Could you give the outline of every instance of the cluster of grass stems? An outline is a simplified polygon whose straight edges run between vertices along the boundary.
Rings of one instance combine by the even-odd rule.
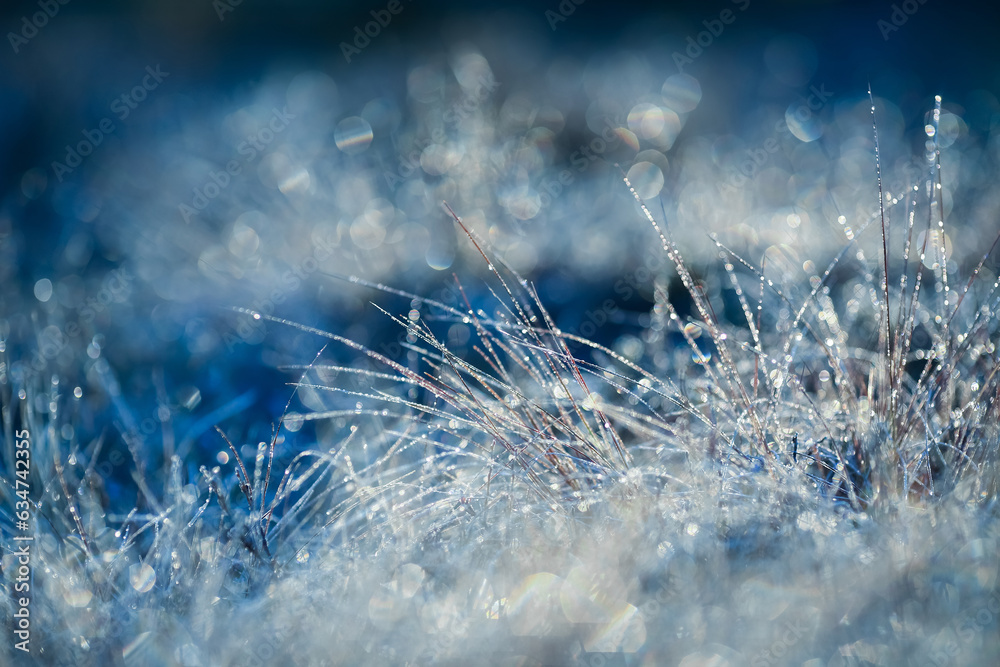
[[[482,255],[494,279],[495,313],[453,306],[385,285],[349,280],[414,301],[410,317],[386,316],[407,332],[408,361],[395,360],[337,334],[245,310],[354,349],[359,362],[349,367],[322,364],[322,353],[302,367],[292,391],[331,396],[332,410],[287,412],[250,463],[219,427],[236,465],[230,471],[202,466],[196,480],[182,460],[169,457],[162,475],[150,474],[140,444],[129,442],[139,497],[125,517],[108,507],[95,471],[103,442],[63,452],[57,432],[64,402],[58,382],[0,374],[5,461],[11,462],[14,424],[29,425],[33,434],[33,511],[38,559],[33,563],[38,660],[46,664],[126,664],[153,656],[162,664],[254,664],[278,654],[302,664],[447,661],[477,651],[513,657],[534,652],[556,662],[583,660],[590,651],[644,651],[669,656],[670,638],[654,641],[659,616],[642,606],[645,619],[610,628],[602,616],[574,616],[563,589],[561,622],[602,628],[616,639],[531,645],[528,639],[558,635],[543,597],[517,598],[518,585],[541,573],[588,563],[612,572],[583,595],[624,609],[608,581],[628,581],[620,596],[704,609],[727,594],[706,592],[714,579],[747,582],[731,567],[715,574],[708,534],[732,560],[798,559],[801,577],[819,577],[833,547],[799,553],[772,543],[799,530],[837,540],[873,519],[888,525],[913,508],[958,507],[992,516],[998,491],[998,282],[986,289],[976,282],[1000,235],[957,288],[950,285],[945,254],[940,156],[935,142],[924,179],[885,202],[875,132],[879,211],[861,225],[822,274],[810,276],[808,289],[776,280],[713,237],[743,321],[727,322],[671,238],[669,221],[656,219],[625,177],[640,214],[653,228],[693,306],[691,318],[680,317],[662,282],[657,284],[651,320],[671,358],[667,372],[583,337],[560,330],[531,284],[490,251],[445,203],[448,213]],[[838,309],[829,279],[848,256],[862,266],[864,304]],[[314,448],[287,452],[285,427],[309,421],[330,425]],[[438,323],[471,326],[474,356],[459,356],[433,331]],[[835,624],[843,610],[828,591],[830,613],[820,616],[817,634],[845,646]],[[881,255],[871,263],[857,239],[870,227],[881,232]],[[12,535],[13,482],[4,478],[4,534]],[[985,530],[978,518],[951,527],[967,543]],[[935,551],[905,545],[907,563]],[[694,647],[689,624],[671,640]],[[890,561],[891,545],[870,551],[878,561]],[[491,635],[520,638],[506,644],[482,640]],[[448,641],[427,642],[431,625]],[[871,544],[839,548],[853,557]],[[427,614],[414,621],[419,596]],[[831,574],[835,591],[846,569]],[[858,329],[876,334],[858,344]],[[974,594],[995,584],[996,572]],[[0,655],[19,660],[7,646]]]

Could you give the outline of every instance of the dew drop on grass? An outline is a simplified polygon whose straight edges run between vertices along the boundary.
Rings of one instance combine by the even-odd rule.
[[[140,593],[145,593],[152,589],[156,579],[156,574],[152,567],[145,563],[130,565],[129,572],[129,577],[130,583],[135,590]]]
[[[298,413],[290,412],[285,416],[284,423],[286,430],[293,433],[299,431],[304,424],[304,421]]]
[[[77,585],[72,581],[68,581],[68,585],[64,591],[63,596],[65,601],[69,606],[77,608],[86,607],[91,601],[93,596],[91,592],[85,588]]]

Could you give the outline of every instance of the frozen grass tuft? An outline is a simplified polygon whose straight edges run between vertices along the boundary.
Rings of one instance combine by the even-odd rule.
[[[406,333],[406,359],[394,359],[343,336],[261,313],[245,313],[314,335],[319,344],[345,346],[357,357],[349,367],[326,362],[324,348],[311,363],[286,369],[296,377],[283,421],[250,461],[220,427],[232,461],[187,480],[178,456],[151,472],[134,452],[135,507],[123,517],[110,513],[94,470],[102,442],[63,452],[54,433],[67,419],[59,381],[11,374],[0,364],[5,467],[13,470],[15,428],[32,432],[33,617],[40,664],[322,665],[327,664],[713,664],[717,665],[996,664],[1000,659],[998,576],[998,284],[979,280],[998,241],[994,240],[961,283],[949,277],[936,130],[937,100],[925,173],[900,193],[883,193],[876,132],[877,213],[846,230],[843,251],[823,270],[779,271],[741,256],[716,237],[720,281],[736,301],[729,310],[685,259],[664,216],[656,217],[623,177],[635,200],[636,224],[648,224],[673,267],[692,315],[684,317],[661,280],[642,353],[628,355],[559,328],[536,290],[444,205],[489,269],[495,310],[474,307],[457,277],[455,305],[352,277],[352,283],[412,300],[409,314],[384,314]],[[282,460],[275,445],[307,421],[326,425],[314,445]],[[455,324],[469,328],[468,355],[457,354],[439,332]],[[14,477],[4,482],[3,534],[13,535]],[[294,402],[299,393],[328,397],[329,410],[308,410]],[[8,586],[15,570],[8,542],[2,563]],[[6,642],[0,652],[7,665],[23,658]],[[0,604],[10,624],[16,603],[7,595]]]

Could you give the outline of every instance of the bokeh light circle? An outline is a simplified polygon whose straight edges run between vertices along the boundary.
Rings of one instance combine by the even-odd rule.
[[[657,196],[660,192],[664,184],[664,177],[663,173],[659,167],[652,163],[643,161],[635,164],[630,168],[627,174],[628,178],[636,192],[644,199],[649,199]]]
[[[702,91],[700,84],[693,76],[686,74],[676,74],[667,78],[661,89],[661,94],[666,105],[678,113],[686,113],[695,109],[701,101]]]
[[[371,125],[364,119],[358,116],[351,116],[340,121],[337,125],[334,135],[335,143],[340,150],[348,154],[357,154],[365,151],[373,140],[373,131]]]

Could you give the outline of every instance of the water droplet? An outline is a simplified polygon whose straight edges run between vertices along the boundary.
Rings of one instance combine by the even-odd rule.
[[[132,565],[129,569],[129,577],[130,583],[135,590],[140,593],[145,593],[152,589],[156,579],[155,571],[146,563]]]
[[[694,323],[690,322],[684,326],[683,330],[686,335],[692,338],[697,338],[701,336],[702,331],[701,327]]]

